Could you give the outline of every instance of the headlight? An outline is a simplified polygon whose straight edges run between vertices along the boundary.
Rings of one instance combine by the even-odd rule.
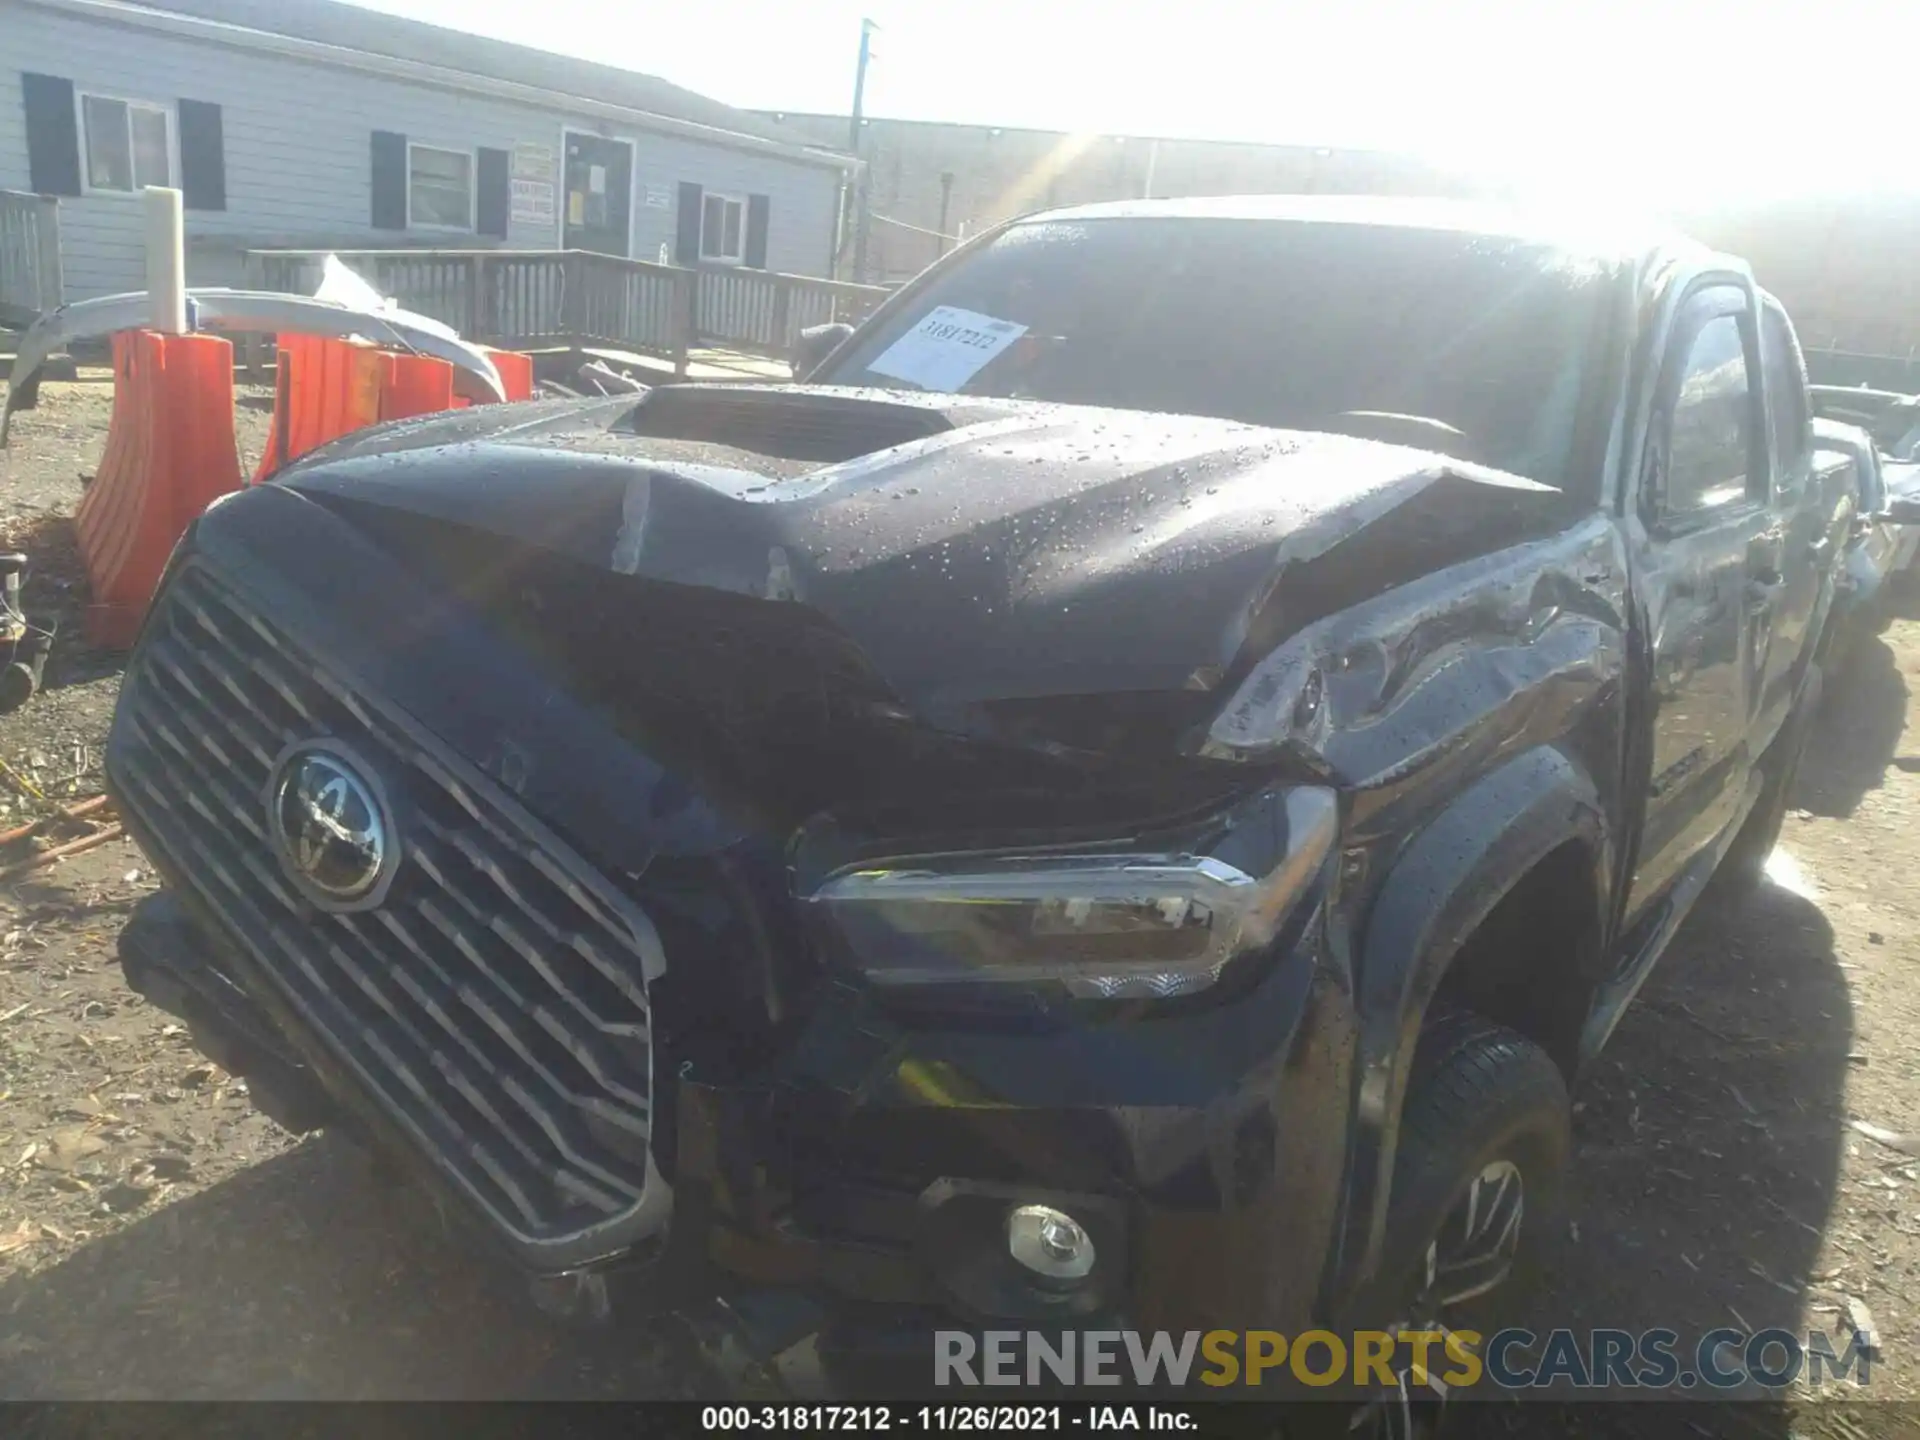
[[[1299,788],[1269,793],[1235,815],[1206,854],[982,854],[921,857],[839,871],[806,898],[816,920],[828,928],[830,943],[875,984],[891,987],[980,983],[1056,983],[1083,998],[1171,997],[1204,989],[1237,957],[1269,945],[1333,848],[1338,806],[1330,789]]]

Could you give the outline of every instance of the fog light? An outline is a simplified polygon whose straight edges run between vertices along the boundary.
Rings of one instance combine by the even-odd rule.
[[[1012,1210],[1007,1221],[1007,1243],[1010,1256],[1023,1267],[1044,1280],[1057,1283],[1080,1281],[1092,1271],[1096,1256],[1094,1242],[1081,1224],[1068,1214],[1046,1205],[1025,1205]]]

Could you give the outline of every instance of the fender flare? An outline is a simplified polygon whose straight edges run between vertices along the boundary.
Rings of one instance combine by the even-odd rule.
[[[1542,859],[1570,841],[1582,842],[1595,858],[1595,896],[1604,903],[1613,892],[1612,826],[1601,794],[1586,771],[1556,746],[1543,746],[1521,753],[1481,778],[1427,825],[1397,858],[1367,919],[1355,983],[1359,1029],[1355,1067],[1354,1126],[1347,1199],[1347,1240],[1339,1296],[1348,1296],[1372,1274],[1383,1248],[1398,1127],[1414,1050],[1425,1013],[1448,968],[1472,932]]]

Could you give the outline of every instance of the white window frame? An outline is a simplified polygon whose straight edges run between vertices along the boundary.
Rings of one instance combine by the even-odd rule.
[[[700,244],[697,259],[699,264],[743,266],[747,240],[748,205],[746,196],[726,192],[707,190],[702,193]],[[708,254],[706,246],[705,216],[707,203],[715,199],[738,206],[740,212],[739,235],[739,253],[729,256]]]
[[[407,229],[433,233],[460,234],[473,234],[477,232],[478,150],[408,139],[405,174]],[[430,223],[415,220],[413,202],[413,155],[416,150],[425,150],[447,155],[464,156],[468,162],[468,201],[467,224],[458,226]]]
[[[75,87],[76,122],[78,127],[82,194],[88,196],[138,198],[143,192],[135,168],[132,129],[132,112],[137,109],[160,115],[165,126],[168,173],[163,183],[166,188],[178,187],[181,170],[178,149],[177,118],[173,104],[99,91],[82,91]],[[91,179],[91,138],[87,112],[87,100],[121,104],[126,107],[130,188],[95,187]]]

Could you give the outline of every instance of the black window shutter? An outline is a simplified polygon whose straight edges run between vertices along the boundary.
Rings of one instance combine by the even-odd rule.
[[[684,266],[694,266],[699,263],[704,187],[694,182],[681,182],[678,187],[675,258],[677,263]]]
[[[765,195],[755,194],[748,197],[743,260],[745,267],[767,269],[767,260],[770,199]]]
[[[81,157],[74,89],[71,80],[24,71],[21,76],[23,106],[26,122],[30,186],[36,193],[72,196],[81,194]]]
[[[405,134],[374,130],[371,139],[371,224],[374,229],[403,230],[407,228],[407,143]]]
[[[183,204],[186,209],[223,212],[227,207],[224,167],[224,148],[222,110],[218,104],[182,99],[177,104]]]
[[[481,148],[478,153],[477,178],[477,233],[504,239],[508,233],[511,207],[510,186],[510,155],[506,150]]]

